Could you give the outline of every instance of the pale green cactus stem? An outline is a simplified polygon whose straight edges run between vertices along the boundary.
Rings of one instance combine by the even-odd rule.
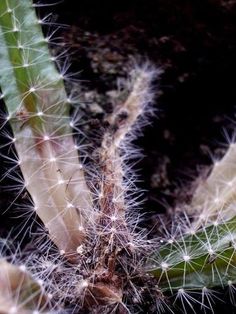
[[[190,230],[188,235],[183,235],[176,239],[172,238],[168,239],[160,248],[157,252],[152,255],[148,262],[148,266],[149,270],[154,276],[158,278],[158,287],[163,291],[169,290],[173,292],[180,289],[195,290],[201,290],[205,288],[222,287],[226,287],[236,282],[236,218],[233,218],[225,223],[213,224],[207,227],[204,227],[198,231]]]
[[[29,273],[26,270],[24,266],[19,266],[13,265],[9,263],[4,259],[0,259],[0,314],[7,314],[11,313],[20,314],[44,313],[48,312],[49,307],[50,303],[50,299],[43,290],[39,282],[33,279]]]
[[[196,290],[208,288],[221,287],[232,287],[236,282],[236,214],[235,209],[236,193],[235,191],[236,181],[235,177],[236,173],[235,161],[236,155],[236,144],[231,144],[224,157],[219,161],[215,162],[210,174],[205,181],[200,182],[193,196],[191,203],[186,206],[187,214],[192,217],[188,230],[176,239],[172,238],[168,239],[166,244],[162,245],[159,251],[153,255],[149,262],[151,273],[158,278],[160,289],[174,291],[180,289]]]
[[[217,219],[218,220],[228,220],[236,215],[235,205],[236,203],[236,162],[235,164],[236,156],[236,143],[231,143],[224,157],[220,160],[215,162],[212,168],[210,175],[198,185],[191,202],[187,209],[188,214],[194,218],[194,225],[197,227],[201,225],[210,223]]]
[[[48,39],[43,37],[40,22],[36,16],[34,6],[30,0],[1,0],[0,9],[0,82],[4,100],[9,114],[5,120],[9,120],[14,136],[10,142],[15,145],[18,156],[17,162],[23,174],[25,183],[19,189],[19,195],[24,187],[28,190],[35,205],[35,209],[48,231],[50,236],[63,254],[74,256],[76,249],[82,242],[85,235],[85,221],[94,219],[91,210],[89,192],[84,177],[84,173],[78,158],[77,148],[73,139],[69,116],[70,100],[65,91],[63,79],[63,74],[59,74],[48,50]]]

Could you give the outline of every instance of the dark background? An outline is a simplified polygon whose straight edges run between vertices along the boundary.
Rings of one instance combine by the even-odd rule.
[[[227,128],[229,134],[233,134],[236,97],[236,1],[204,0],[193,1],[175,0],[121,0],[103,1],[82,0],[77,1],[67,0],[54,6],[40,8],[39,12],[42,16],[50,11],[57,17],[56,22],[68,25],[55,32],[59,37],[58,42],[65,42],[70,48],[71,72],[79,71],[78,76],[81,80],[82,91],[94,93],[103,112],[107,112],[105,93],[115,89],[117,77],[125,77],[127,65],[132,57],[149,61],[164,70],[160,78],[153,86],[157,90],[154,106],[157,110],[156,117],[152,119],[151,124],[145,128],[143,137],[136,142],[142,149],[145,157],[138,163],[140,178],[139,186],[146,190],[145,195],[146,200],[141,211],[146,212],[147,223],[155,221],[155,215],[171,209],[176,205],[189,200],[193,190],[193,183],[198,175],[202,175],[211,163],[211,154],[219,157],[223,154],[227,141],[222,128]],[[0,230],[3,234],[17,222],[9,211],[3,215],[0,224]],[[225,303],[217,303],[217,314],[226,309],[229,313],[236,313],[235,309],[228,304],[227,297]],[[11,195],[1,191],[2,210],[7,207]],[[2,161],[0,170],[4,173],[4,165]],[[95,119],[103,118],[94,114]],[[105,65],[110,69],[107,74]],[[4,143],[4,136],[0,139]]]
[[[71,49],[71,71],[80,71],[79,78],[84,89],[102,94],[115,88],[116,77],[126,76],[121,63],[126,64],[129,55],[139,58],[139,63],[148,59],[156,66],[162,68],[164,72],[154,87],[157,95],[153,106],[157,109],[156,117],[150,121],[152,125],[144,129],[144,137],[138,140],[137,144],[141,146],[146,157],[138,164],[143,181],[142,185],[147,191],[147,208],[155,212],[162,210],[173,205],[177,200],[184,199],[189,192],[189,184],[205,166],[211,164],[211,154],[222,155],[227,140],[223,132],[223,127],[232,135],[236,98],[236,5],[235,1],[205,0],[192,1],[176,0],[96,1],[88,0],[72,1],[66,0],[55,6],[41,9],[41,13],[52,12],[57,16],[57,22],[68,25],[69,27],[59,30],[58,35]],[[108,74],[102,65],[110,62],[113,72]],[[99,104],[104,107],[105,99]]]

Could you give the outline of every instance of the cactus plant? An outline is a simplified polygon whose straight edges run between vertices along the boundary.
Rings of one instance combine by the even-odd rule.
[[[0,279],[0,289],[1,293],[0,300],[0,313],[35,313],[39,312],[46,313],[49,308],[50,300],[44,294],[43,289],[40,285],[39,281],[37,282],[32,278],[23,265],[19,266],[18,267],[2,259],[1,258],[0,265],[1,270]]]
[[[203,311],[207,309],[213,310],[212,288],[228,286],[232,300],[234,291],[236,258],[235,252],[236,220],[232,205],[234,200],[234,173],[229,165],[234,161],[235,147],[233,143],[223,159],[216,164],[206,182],[199,186],[190,204],[185,206],[186,214],[184,219],[174,218],[174,232],[169,231],[167,239],[163,233],[160,239],[148,239],[148,232],[138,226],[139,218],[135,211],[137,190],[135,186],[135,178],[128,160],[137,151],[131,145],[141,124],[145,124],[146,117],[152,110],[150,105],[153,97],[152,80],[161,72],[148,64],[134,69],[127,83],[130,87],[127,99],[120,103],[106,118],[106,126],[100,140],[101,144],[95,150],[89,176],[80,156],[85,153],[74,135],[76,129],[78,99],[63,82],[70,80],[60,64],[60,57],[50,55],[48,47],[51,37],[44,37],[40,28],[44,21],[36,17],[34,4],[29,0],[2,0],[0,7],[0,82],[3,99],[7,108],[3,124],[10,124],[13,133],[6,134],[8,151],[16,150],[14,157],[4,156],[13,164],[4,175],[16,181],[16,192],[11,203],[15,203],[24,190],[28,190],[30,205],[26,214],[35,213],[41,219],[43,227],[37,238],[39,249],[35,247],[16,251],[12,258],[3,244],[0,259],[0,313],[57,313],[62,312],[85,313],[134,313],[142,311],[142,307],[149,306],[148,312],[172,311],[171,307],[178,299],[184,311],[194,310],[194,303],[199,303]],[[170,295],[175,295],[173,304],[168,303]],[[193,294],[200,294],[200,300]],[[74,110],[70,116],[71,106]]]

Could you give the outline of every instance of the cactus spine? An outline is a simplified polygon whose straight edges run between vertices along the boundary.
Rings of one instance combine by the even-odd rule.
[[[169,238],[165,244],[163,244],[149,262],[152,263],[151,272],[158,278],[160,287],[164,290],[170,290],[172,291],[181,289],[198,290],[206,287],[210,289],[217,286],[226,287],[229,283],[232,284],[236,281],[235,273],[236,259],[236,219],[235,217],[228,221],[223,223],[215,223],[207,227],[203,227],[196,231],[190,230],[184,235],[177,237],[177,239]]]
[[[14,136],[9,138],[9,147],[14,143],[18,156],[16,162],[20,167],[24,177],[20,183],[17,197],[22,192],[23,188],[27,188],[34,203],[34,209],[48,230],[51,238],[63,254],[74,256],[77,248],[82,242],[84,235],[85,219],[91,215],[90,199],[88,189],[85,182],[82,166],[78,159],[77,146],[74,142],[69,117],[69,104],[72,100],[65,92],[63,80],[63,74],[59,74],[48,50],[48,39],[43,37],[41,29],[40,20],[36,17],[33,5],[30,1],[5,0],[1,2],[0,13],[1,30],[0,35],[0,61],[1,71],[0,80],[4,98],[8,111],[6,120],[10,122]]]

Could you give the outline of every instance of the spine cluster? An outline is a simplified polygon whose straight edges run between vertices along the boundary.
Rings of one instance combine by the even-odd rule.
[[[50,56],[48,49],[48,38],[44,38],[41,31],[42,20],[36,18],[34,8],[31,1],[24,1],[20,4],[16,1],[10,0],[1,2],[0,12],[1,28],[0,38],[1,44],[0,56],[2,97],[6,104],[8,112],[4,120],[12,126],[13,135],[9,135],[7,144],[10,150],[14,144],[17,152],[15,159],[9,158],[13,165],[6,174],[16,181],[16,193],[13,203],[20,196],[23,190],[27,189],[31,196],[33,203],[33,209],[43,222],[52,240],[58,247],[61,253],[69,256],[73,259],[77,248],[81,243],[84,236],[85,221],[92,210],[91,208],[89,192],[84,177],[83,166],[78,159],[78,147],[73,138],[72,123],[69,117],[69,107],[73,101],[65,92],[63,80],[66,79],[66,74],[58,72],[54,63],[58,59]],[[15,169],[19,166],[23,174],[19,176]]]

